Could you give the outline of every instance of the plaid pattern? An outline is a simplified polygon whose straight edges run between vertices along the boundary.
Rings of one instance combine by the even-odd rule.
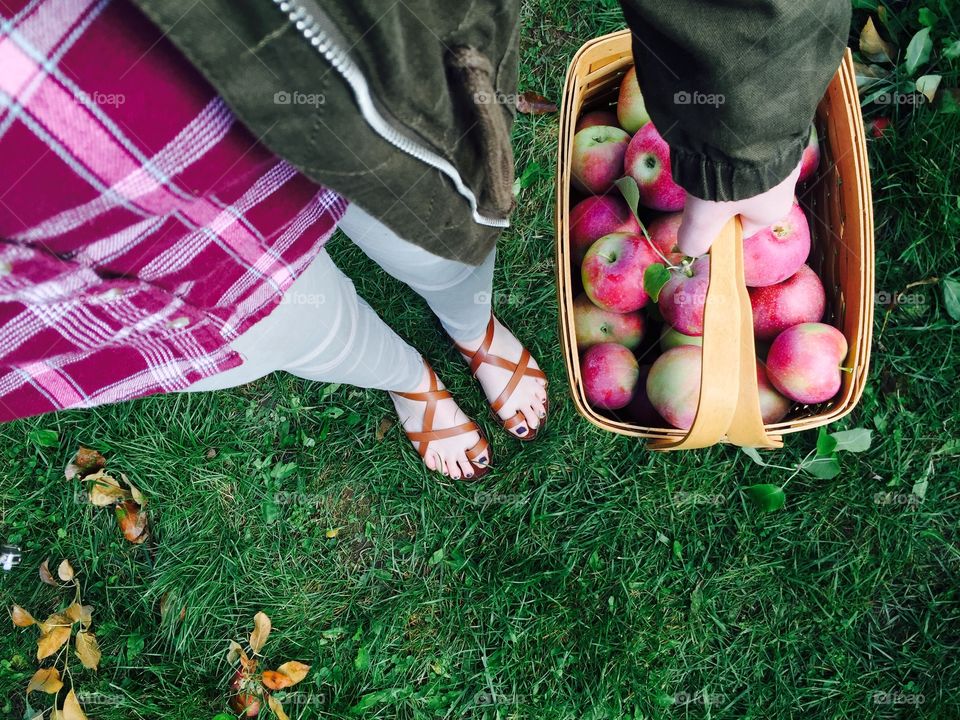
[[[0,5],[0,421],[71,407],[84,407],[183,389],[199,379],[242,364],[228,343],[275,308],[285,290],[319,252],[347,206],[335,192],[316,185],[265,149],[239,123],[209,85],[140,12],[122,0],[4,0]]]

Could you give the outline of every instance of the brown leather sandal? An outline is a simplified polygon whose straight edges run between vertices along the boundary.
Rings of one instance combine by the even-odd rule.
[[[534,440],[545,424],[549,411],[549,401],[544,402],[544,414],[537,429],[528,427],[528,435],[518,435],[511,430],[527,421],[521,411],[504,421],[498,413],[516,389],[523,377],[527,376],[547,380],[545,374],[540,370],[529,365],[532,356],[524,346],[518,361],[514,362],[489,352],[496,327],[492,314],[483,341],[477,351],[473,352],[455,343],[458,350],[469,361],[471,372],[475,377],[480,366],[485,363],[505,369],[513,373],[506,386],[497,398],[489,404],[493,416],[499,425],[511,435],[524,442]]]
[[[490,445],[483,431],[476,422],[470,420],[453,427],[434,430],[433,425],[437,406],[440,401],[453,398],[447,389],[439,389],[439,381],[433,369],[427,364],[430,380],[430,390],[420,392],[394,392],[399,396],[426,404],[421,431],[404,432],[422,458],[425,458],[431,441],[446,439],[471,432],[479,432],[480,440],[465,453],[473,471],[472,481],[486,475],[490,467],[492,456]],[[479,463],[475,462],[480,458],[485,458],[487,462]]]

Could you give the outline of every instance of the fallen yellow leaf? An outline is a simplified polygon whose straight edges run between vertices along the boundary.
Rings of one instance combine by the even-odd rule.
[[[264,612],[258,612],[254,618],[254,629],[251,634],[249,644],[254,653],[259,654],[269,635],[272,627],[271,619]]]
[[[101,655],[97,640],[93,633],[80,631],[76,636],[75,642],[76,654],[85,668],[93,670],[97,670]]]
[[[101,470],[87,477],[91,482],[89,495],[90,503],[98,507],[107,507],[123,501],[130,497],[130,492],[121,486],[118,480]]]
[[[37,659],[42,660],[56,653],[69,639],[71,635],[71,626],[69,623],[65,624],[49,624],[49,620],[44,624],[47,628],[42,633],[38,640]]]
[[[17,627],[27,627],[36,623],[36,621],[31,614],[19,605],[13,605],[11,612],[13,623]]]
[[[276,672],[280,673],[291,679],[291,685],[294,685],[302,681],[310,670],[310,666],[296,661],[289,661],[278,667]]]
[[[59,578],[65,582],[69,582],[75,578],[75,572],[68,560],[63,560],[58,567],[57,572]]]
[[[58,587],[59,585],[53,577],[48,565],[48,560],[44,560],[39,569],[39,575],[42,582],[51,586]]]
[[[63,683],[60,678],[59,672],[57,668],[39,668],[28,683],[27,692],[40,691],[49,694],[55,694],[63,687]]]
[[[896,54],[896,52],[892,45],[881,38],[873,22],[872,18],[868,18],[861,32],[859,39],[859,46],[862,53],[869,59],[874,62],[893,61]]]
[[[270,708],[276,716],[278,720],[289,720],[289,718],[286,714],[279,700],[268,694],[267,698],[268,704]]]
[[[293,684],[289,677],[277,671],[267,670],[262,674],[262,682],[269,690],[280,690],[289,687]]]
[[[141,544],[149,537],[146,513],[132,500],[127,500],[121,504],[116,505],[115,510],[117,521],[124,537],[133,544]]]
[[[62,712],[61,711],[62,720],[87,720],[87,716],[83,712],[78,699],[72,688],[68,693],[64,701]]]

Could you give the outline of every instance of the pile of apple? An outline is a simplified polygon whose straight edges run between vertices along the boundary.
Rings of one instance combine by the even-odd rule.
[[[648,427],[690,428],[697,412],[700,383],[704,305],[709,275],[710,255],[685,259],[676,244],[686,193],[672,179],[669,147],[651,123],[632,67],[623,79],[615,110],[595,110],[580,117],[574,135],[571,172],[573,188],[581,195],[570,210],[570,246],[576,295],[573,311],[584,389],[591,406]],[[796,404],[814,404],[832,399],[840,389],[842,365],[848,349],[843,333],[822,321],[827,306],[821,278],[806,264],[812,238],[805,213],[796,201],[787,216],[743,241],[745,277],[752,305],[754,332],[760,357],[756,365],[763,421],[770,424],[784,419]],[[632,177],[639,189],[639,204],[650,211],[644,229],[614,183],[624,176]],[[818,140],[814,130],[802,158],[801,183],[812,177],[821,159]],[[654,302],[644,285],[645,274],[658,263],[670,273]],[[657,328],[657,342],[649,336],[651,327]],[[655,358],[651,364],[643,364],[637,359]]]

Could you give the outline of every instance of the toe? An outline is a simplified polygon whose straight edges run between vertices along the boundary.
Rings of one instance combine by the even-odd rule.
[[[529,434],[529,430],[526,423],[522,422],[513,427],[510,431],[515,435],[519,437],[525,437]]]
[[[424,459],[424,463],[428,469],[436,471],[440,467],[438,464],[438,458],[436,454],[437,453],[429,452]]]
[[[465,453],[461,453],[457,461],[459,467],[463,478],[470,479],[474,476],[475,471]]]
[[[453,479],[459,479],[461,476],[461,470],[457,462],[453,458],[449,458],[445,464],[448,471],[448,475]]]
[[[537,413],[533,406],[528,405],[521,408],[521,410],[526,420],[527,426],[532,430],[538,429],[539,423],[539,418]]]

